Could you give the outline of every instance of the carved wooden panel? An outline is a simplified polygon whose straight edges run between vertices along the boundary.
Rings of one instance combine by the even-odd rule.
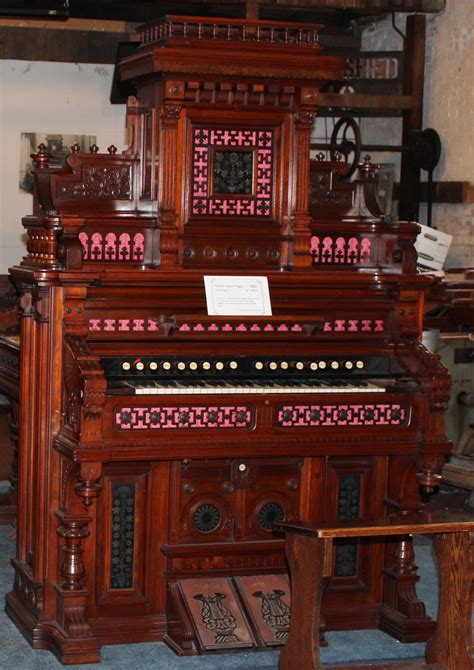
[[[145,491],[149,483],[149,471],[145,465],[135,466],[128,464],[126,473],[119,467],[109,468],[109,472],[103,477],[103,488],[99,501],[101,522],[99,526],[98,547],[98,561],[100,578],[97,595],[99,607],[113,603],[125,605],[144,603],[146,598],[145,587],[146,545],[147,509]]]
[[[272,525],[276,520],[298,519],[301,490],[300,475],[301,462],[296,459],[234,459],[236,460],[203,461],[197,460],[173,465],[175,497],[171,510],[170,527],[170,541],[182,543],[196,542],[249,541],[259,539],[274,540]]]
[[[329,493],[326,515],[328,520],[335,519],[347,520],[358,519],[369,519],[374,517],[375,509],[375,499],[374,492],[376,491],[378,470],[382,467],[383,461],[378,462],[374,459],[342,459],[332,458],[328,460],[327,473],[327,489]],[[335,546],[333,572],[334,578],[333,584],[350,582],[366,588],[371,570],[371,554],[367,544],[362,544],[357,540],[350,539],[336,542]]]
[[[182,580],[179,584],[186,606],[190,614],[201,649],[210,650],[251,647],[255,646],[255,641],[244,615],[236,592],[231,580],[224,578],[213,578],[211,579],[190,579]]]

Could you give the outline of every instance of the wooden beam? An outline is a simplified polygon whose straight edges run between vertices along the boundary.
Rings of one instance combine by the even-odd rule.
[[[423,99],[426,29],[426,17],[421,14],[413,14],[407,17],[406,28],[403,94],[412,96],[412,107],[404,113],[403,119],[402,146],[409,146],[412,130],[421,130],[423,119]],[[419,198],[420,166],[414,159],[413,151],[406,151],[402,154],[400,184],[399,218],[403,220],[419,220]]]
[[[116,33],[74,30],[75,31],[47,29],[43,31],[33,28],[22,28],[0,27],[0,59],[10,59],[34,61],[72,62],[106,64],[115,64],[118,43],[135,39],[135,37],[126,33]]]
[[[0,18],[0,28],[4,28],[8,27],[15,28],[30,28],[43,31],[51,29],[55,30],[112,33],[134,33],[138,24],[124,21],[74,18],[60,21],[56,20],[38,19],[26,19]]]
[[[463,181],[433,181],[432,203],[457,204],[470,204],[474,203],[474,184]],[[419,202],[427,202],[428,196],[428,182],[420,182]],[[393,189],[393,197],[396,201],[399,197],[400,189],[400,183],[395,183]]]
[[[344,94],[330,93],[321,93],[319,99],[321,107],[378,110],[411,110],[412,106],[412,97],[409,95],[375,95],[351,93]]]
[[[339,9],[364,11],[366,14],[371,13],[375,14],[379,12],[437,12],[441,11],[445,8],[446,0],[398,0],[396,3],[392,0],[257,0],[261,6],[270,6],[274,8],[286,8],[320,10],[332,10]],[[242,4],[242,0],[221,0],[220,4]],[[201,0],[202,4],[214,4],[216,0]]]

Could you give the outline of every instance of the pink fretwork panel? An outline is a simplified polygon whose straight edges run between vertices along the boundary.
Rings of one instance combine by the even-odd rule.
[[[133,249],[132,254],[134,260],[142,260],[144,256],[144,235],[141,233],[136,233],[133,238]]]
[[[323,332],[365,332],[363,333],[375,332],[379,333],[385,331],[385,321],[382,319],[334,319],[336,320],[324,322]]]
[[[105,258],[108,260],[116,260],[116,235],[111,232],[106,234],[105,253]]]
[[[86,232],[82,232],[80,233],[79,234],[79,239],[82,245],[83,249],[83,256],[84,260],[88,260],[89,254],[89,245],[88,243],[89,237]]]
[[[142,261],[144,257],[144,236],[141,232],[133,234],[123,232],[119,234],[112,232],[102,233],[97,231],[90,234],[84,231],[79,234],[79,239],[84,249],[84,261],[109,261],[113,262],[130,261]]]
[[[121,430],[130,430],[191,429],[227,429],[231,428],[248,429],[253,428],[255,421],[255,408],[250,405],[228,406],[192,406],[123,407],[116,407],[114,417],[114,426]]]
[[[91,237],[90,254],[91,260],[101,260],[102,258],[103,244],[102,233],[94,232]]]
[[[307,404],[297,405],[281,405],[278,410],[277,426],[282,427],[340,427],[345,426],[349,427],[358,426],[408,426],[410,417],[410,406],[395,403],[339,404],[334,404],[325,404],[311,405]]]
[[[127,233],[122,233],[119,238],[119,258],[122,260],[130,260],[131,256],[131,246],[130,242],[132,237]]]
[[[186,334],[192,333],[196,334],[207,333],[223,333],[235,332],[241,334],[265,333],[282,332],[291,332],[297,334],[304,334],[304,328],[302,324],[295,322],[281,323],[275,328],[274,324],[264,322],[258,323],[250,321],[246,323],[242,322],[234,323],[204,323],[200,322],[192,323],[184,322],[178,325],[177,329],[177,333]],[[117,331],[150,332],[155,332],[160,330],[156,319],[146,318],[140,318],[126,319],[118,317],[117,318],[93,319],[89,319],[89,330],[110,332]]]
[[[273,130],[213,129],[195,128],[192,164],[192,184],[191,207],[193,215],[245,216],[270,217],[272,208],[273,167]],[[212,147],[229,147],[253,149],[256,156],[256,189],[253,196],[234,196],[220,195],[214,198],[210,192],[211,164]]]
[[[363,265],[367,265],[371,263],[371,241],[368,237],[359,239],[352,237],[347,240],[341,236],[334,238],[330,236],[326,236],[322,239],[316,235],[312,235],[310,242],[310,254],[312,258],[313,265],[322,264],[331,264],[336,263],[350,265],[356,264]]]

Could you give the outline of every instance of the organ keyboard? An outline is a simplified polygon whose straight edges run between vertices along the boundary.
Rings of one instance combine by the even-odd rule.
[[[441,363],[419,343],[423,293],[431,280],[416,274],[416,223],[384,221],[375,197],[376,173],[368,158],[360,165],[356,182],[340,187],[341,161],[309,162],[310,139],[321,83],[342,76],[343,59],[323,55],[317,41],[318,26],[169,16],[141,30],[141,47],[121,64],[122,76],[137,85],[137,96],[129,99],[127,117],[134,143],[123,153],[73,150],[62,168],[52,168],[44,145],[34,155],[34,214],[23,219],[28,238],[26,256],[10,273],[21,295],[21,337],[17,556],[14,560],[15,579],[5,610],[34,647],[51,649],[64,664],[98,662],[101,644],[163,640],[180,655],[279,646],[287,636],[291,603],[282,538],[272,532],[273,522],[373,519],[393,511],[410,512],[423,506],[419,491],[435,489],[448,448],[443,419],[449,396],[449,378]],[[375,542],[337,546],[332,580],[322,607],[327,628],[379,627],[402,640],[426,639],[434,625],[415,596],[416,571],[410,558],[410,538],[400,538],[390,548]],[[205,276],[266,277],[272,315],[207,314]]]
[[[386,378],[392,363],[389,358],[376,357],[370,358],[317,357],[279,358],[224,357],[201,359],[195,356],[188,358],[171,359],[156,357],[123,358],[103,357],[101,361],[107,380],[108,392],[116,394],[131,392],[137,395],[190,395],[273,394],[380,393],[385,391],[387,383],[392,385],[393,379]]]
[[[240,380],[236,382],[228,382],[224,380],[210,380],[198,382],[168,381],[156,382],[144,385],[136,382],[125,382],[124,385],[132,388],[134,393],[138,395],[218,395],[241,394],[286,394],[290,393],[303,394],[334,393],[351,393],[384,392],[386,388],[365,382],[355,382],[349,383],[342,379],[334,379],[330,381],[317,381],[309,380],[304,383],[296,381],[269,381],[264,383],[253,380]]]

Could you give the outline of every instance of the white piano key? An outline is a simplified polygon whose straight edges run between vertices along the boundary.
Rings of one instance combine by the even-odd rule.
[[[280,385],[273,383],[267,386],[257,385],[234,386],[230,385],[211,385],[213,384],[194,386],[176,382],[176,386],[155,384],[138,386],[129,385],[136,395],[233,395],[272,395],[305,394],[317,395],[321,394],[374,393],[383,393],[386,389],[382,385],[368,383],[363,386],[315,386],[299,384],[294,386],[288,385]]]

